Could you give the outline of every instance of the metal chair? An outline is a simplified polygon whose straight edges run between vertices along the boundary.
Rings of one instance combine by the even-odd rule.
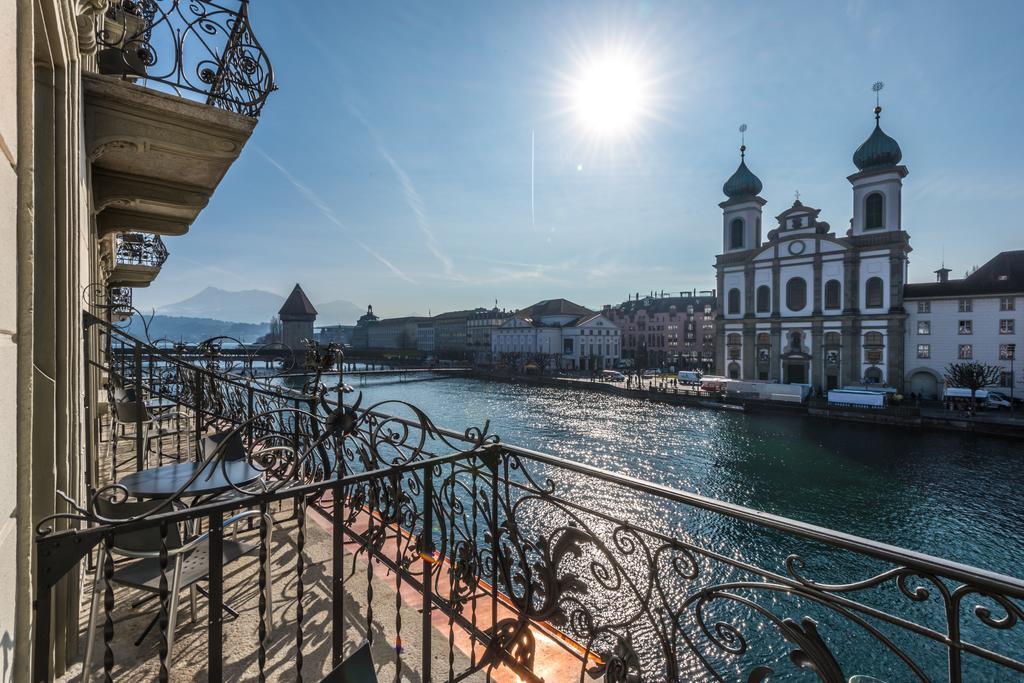
[[[373,664],[371,651],[369,642],[365,642],[322,679],[321,683],[376,683],[378,679]]]
[[[110,442],[112,474],[116,479],[118,464],[117,453],[118,429],[130,425],[141,425],[143,432],[144,466],[148,468],[148,459],[152,440],[179,433],[180,429],[180,414],[175,411],[150,412],[144,403],[134,400],[115,400],[113,404],[111,432],[112,438]],[[158,455],[161,460],[164,456],[161,444]],[[174,458],[180,461],[180,453]],[[173,420],[175,425],[170,424]]]
[[[166,546],[170,586],[168,594],[167,658],[168,665],[172,660],[180,592],[185,589],[195,589],[198,583],[207,578],[209,563],[209,532],[183,539],[178,524],[168,524]],[[122,533],[115,533],[111,551],[113,555],[137,560],[119,565],[108,579],[113,583],[160,596],[160,549],[164,545],[158,524],[148,528]],[[89,619],[85,659],[81,681],[87,681],[90,674],[96,626],[104,580],[102,559],[98,557]],[[99,513],[107,518],[133,518],[151,511],[167,501],[124,502],[116,504],[101,500],[97,505]],[[257,550],[258,544],[237,542],[237,527],[233,536],[222,540],[223,562],[225,566]],[[267,621],[269,628],[273,628],[273,606],[271,584],[271,557],[268,551],[265,564],[267,579],[265,593]],[[230,517],[223,524],[224,528],[235,525],[240,521],[260,516],[259,510],[249,510]],[[194,622],[197,617],[197,603],[195,590],[191,590],[191,616]],[[273,518],[266,515],[268,544],[273,532]]]

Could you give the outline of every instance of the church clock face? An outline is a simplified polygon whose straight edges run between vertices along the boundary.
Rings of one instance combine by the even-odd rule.
[[[802,254],[805,250],[806,246],[803,241],[798,240],[789,243],[788,250],[791,255],[798,255]]]

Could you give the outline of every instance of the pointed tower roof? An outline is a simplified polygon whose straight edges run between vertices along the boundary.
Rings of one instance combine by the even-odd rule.
[[[279,316],[290,316],[297,317],[308,316],[315,317],[318,313],[298,283],[297,282],[291,293],[282,306],[278,313]]]

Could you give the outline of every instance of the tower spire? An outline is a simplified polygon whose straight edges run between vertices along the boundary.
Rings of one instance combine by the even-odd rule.
[[[872,89],[876,96],[876,106],[874,110],[876,120],[876,124],[880,119],[880,114],[882,110],[880,106],[880,92],[884,87],[884,83],[881,81],[877,81],[872,85]]]
[[[740,148],[741,156],[741,161],[744,161],[746,147],[745,144],[745,133],[747,129],[747,124],[740,124],[739,131],[741,134],[741,144]]]

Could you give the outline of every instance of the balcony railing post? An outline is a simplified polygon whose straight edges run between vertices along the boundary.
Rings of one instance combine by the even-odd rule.
[[[332,489],[332,609],[332,667],[338,666],[343,659],[346,630],[345,623],[344,535],[343,531],[344,515],[343,487],[341,483],[342,476],[339,469],[336,482]]]
[[[144,467],[144,450],[146,446],[143,431],[143,415],[144,405],[142,377],[142,349],[139,343],[135,343],[133,347],[135,397],[135,429],[136,461],[137,471],[143,471]]]
[[[204,458],[200,446],[203,433],[202,418],[202,408],[204,385],[204,378],[200,371],[195,371],[195,395],[194,416],[195,424],[194,428],[195,442],[195,456],[197,460]]]
[[[433,534],[433,465],[428,464],[424,469],[423,504],[423,527],[420,552],[423,564],[422,622],[421,626],[422,636],[422,667],[421,678],[425,681],[431,680],[432,646],[432,615],[433,599],[432,576],[434,543]]]
[[[208,680],[213,681],[223,680],[223,512],[210,513],[208,518],[209,534],[208,601]]]

